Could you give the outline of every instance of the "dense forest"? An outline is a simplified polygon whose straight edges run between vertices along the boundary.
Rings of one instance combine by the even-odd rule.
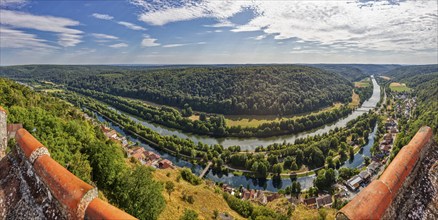
[[[205,163],[208,161],[213,161],[213,168],[217,171],[222,171],[226,170],[226,166],[248,170],[254,177],[265,178],[270,174],[278,174],[286,170],[292,171],[297,170],[303,165],[313,169],[326,165],[330,168],[339,168],[342,163],[348,159],[354,157],[351,153],[353,149],[352,145],[356,144],[360,146],[366,143],[368,135],[376,123],[377,114],[367,113],[348,123],[346,128],[336,129],[322,135],[298,139],[293,143],[274,144],[266,147],[260,147],[256,149],[256,153],[242,153],[239,146],[233,146],[225,149],[220,145],[208,145],[200,143],[196,144],[192,141],[187,139],[182,139],[175,136],[162,136],[150,129],[132,120],[128,117],[113,110],[89,97],[81,96],[71,92],[63,94],[57,94],[75,105],[90,108],[111,119],[123,127],[126,132],[144,138],[150,145],[175,155],[201,163]]]
[[[98,126],[94,126],[83,118],[83,113],[60,99],[34,92],[29,88],[11,81],[0,78],[0,105],[8,111],[8,123],[20,123],[48,148],[53,159],[54,159],[74,174],[83,180],[98,187],[109,201],[129,213],[141,219],[156,219],[165,206],[164,198],[161,193],[162,189],[161,184],[153,180],[150,168],[143,166],[128,165],[122,148],[113,142],[107,140]]]
[[[57,66],[37,65],[29,66],[1,67],[1,74],[10,78],[21,79],[45,80],[77,88],[89,89],[120,96],[130,97],[182,108],[187,105],[193,110],[205,112],[227,114],[278,115],[287,115],[308,112],[329,106],[336,102],[348,103],[351,99],[352,83],[338,74],[311,67],[292,65],[244,66],[222,67],[201,67],[145,69],[131,67],[89,66]]]
[[[264,123],[256,127],[227,126],[225,122],[224,116],[211,114],[207,117],[205,114],[201,114],[200,120],[192,120],[184,116],[185,108],[181,111],[165,106],[158,107],[146,105],[140,101],[134,100],[129,100],[125,98],[91,90],[71,88],[71,90],[80,94],[96,99],[124,112],[134,115],[148,121],[169,127],[179,129],[188,132],[219,137],[227,136],[246,137],[264,137],[294,133],[298,133],[304,131],[313,129],[328,123],[332,123],[340,118],[345,116],[353,111],[346,104],[339,108],[315,114],[304,116],[297,119],[285,119],[278,122],[274,121],[269,123]],[[361,97],[362,102],[372,94],[372,90],[369,86],[368,88],[356,88],[355,90]]]
[[[406,83],[410,83],[409,78],[412,77],[419,75],[428,74],[438,72],[438,65],[434,64],[436,65],[426,65],[410,66],[406,66],[400,67],[390,71],[383,73],[382,75],[394,78],[393,81],[400,81],[402,80],[408,82]]]
[[[386,72],[399,67],[399,65],[390,65],[392,64],[385,65],[363,64],[308,64],[308,66],[324,69],[325,70],[334,72],[339,74],[345,78],[351,81],[358,81],[370,75]]]

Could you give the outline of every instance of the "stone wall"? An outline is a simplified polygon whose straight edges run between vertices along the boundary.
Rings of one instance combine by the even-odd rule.
[[[0,219],[101,219],[135,219],[134,217],[98,198],[98,189],[86,183],[77,177],[51,158],[47,149],[25,129],[19,129],[15,137],[17,144],[7,155],[0,160]],[[0,115],[6,127],[6,116],[4,111],[0,111]],[[1,133],[2,137],[7,138],[6,131]]]
[[[7,145],[7,117],[6,112],[0,105],[0,160],[5,156],[5,152]]]
[[[434,143],[432,129],[424,125],[411,140],[408,145],[404,146],[379,178],[379,179],[372,182],[335,215],[337,219],[398,219],[413,218],[409,214],[405,214],[400,215],[401,210],[399,208],[403,206],[408,199],[410,193],[420,189],[411,187],[413,186],[420,187],[428,181],[420,181],[425,177],[423,170],[428,171],[437,160],[433,158],[435,154],[431,152],[436,148],[436,143]],[[418,204],[411,207],[412,213],[423,213]],[[436,199],[436,192],[432,194]]]
[[[427,151],[425,151],[423,160],[418,163],[410,176],[406,180],[404,185],[399,191],[397,196],[386,211],[382,219],[438,219],[438,145],[431,139],[426,147]]]

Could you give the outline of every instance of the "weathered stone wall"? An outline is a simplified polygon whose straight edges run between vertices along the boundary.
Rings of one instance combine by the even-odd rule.
[[[418,162],[411,174],[406,180],[398,194],[384,214],[383,219],[438,219],[438,145],[431,139],[425,148],[421,162]]]
[[[0,106],[0,160],[5,156],[5,152],[7,145],[7,116],[5,111]]]
[[[431,216],[436,217],[437,197],[436,182],[438,170],[436,171],[438,155],[437,147],[433,140],[433,135],[431,127],[423,126],[411,140],[408,145],[404,146],[379,178],[379,179],[372,182],[344,207],[336,215],[336,219],[438,219],[429,217]],[[430,209],[428,207],[436,207]]]
[[[19,152],[19,148],[18,147],[0,161],[0,219],[60,219],[58,220],[67,219],[67,213],[63,211],[61,204],[52,196],[49,190],[36,174],[32,166],[24,156]]]

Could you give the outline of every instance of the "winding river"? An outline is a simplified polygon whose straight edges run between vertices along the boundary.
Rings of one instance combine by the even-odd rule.
[[[315,130],[292,135],[288,135],[266,138],[236,138],[232,137],[224,138],[217,138],[185,133],[175,129],[171,129],[144,121],[133,116],[129,116],[133,120],[140,123],[162,135],[175,135],[182,138],[188,138],[196,143],[201,142],[209,144],[220,144],[226,147],[237,145],[243,150],[253,150],[258,146],[266,146],[275,143],[292,142],[296,139],[325,133],[337,127],[344,127],[350,121],[356,118],[371,109],[375,108],[380,99],[380,87],[372,76],[373,89],[373,93],[370,99],[365,101],[362,106],[354,111],[349,115],[333,124],[323,126]],[[231,173],[226,174],[210,172],[205,175],[205,178],[218,182],[223,182],[235,187],[244,186],[248,186],[253,189],[261,189],[275,192],[293,183],[291,179],[264,179],[250,178],[243,176],[236,176]],[[198,174],[202,171],[202,167],[177,158],[162,151],[159,151],[151,147],[140,140],[126,133],[118,126],[108,121],[97,114],[98,120],[102,122],[108,122],[111,127],[131,140],[138,143],[147,150],[159,153],[163,158],[168,159],[178,166],[191,168],[194,173]],[[355,157],[354,161],[348,161],[342,166],[351,167],[358,167],[362,165],[364,160],[364,156],[370,156],[370,149],[374,142],[374,138],[377,127],[376,126],[368,138],[368,144],[363,147]],[[297,181],[300,182],[302,189],[307,189],[312,186],[315,175],[311,175],[298,178]]]
[[[298,138],[303,138],[308,136],[312,136],[325,133],[337,127],[344,127],[350,121],[365,113],[370,109],[375,108],[380,99],[380,87],[374,78],[372,78],[373,88],[373,93],[369,100],[367,100],[363,103],[362,107],[357,109],[345,118],[339,120],[333,124],[329,124],[311,131],[308,131],[297,134],[286,135],[264,138],[244,138],[232,137],[218,138],[182,132],[182,131],[151,123],[140,119],[134,116],[129,115],[131,119],[153,130],[161,135],[175,135],[184,139],[188,138],[196,143],[201,142],[211,145],[216,144],[220,144],[225,147],[234,146],[240,146],[242,150],[253,150],[258,146],[267,146],[274,143],[281,143],[285,142],[292,143]]]

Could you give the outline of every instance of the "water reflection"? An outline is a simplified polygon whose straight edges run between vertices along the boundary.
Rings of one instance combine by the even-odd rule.
[[[128,115],[131,119],[153,130],[161,135],[174,135],[178,137],[191,140],[196,143],[200,142],[211,145],[214,144],[220,144],[225,147],[234,146],[240,146],[242,150],[254,150],[258,146],[267,146],[276,143],[281,143],[285,142],[292,143],[298,138],[303,138],[308,136],[312,136],[325,133],[337,127],[345,127],[348,122],[355,119],[369,110],[377,106],[380,99],[380,87],[374,78],[372,78],[373,88],[373,93],[371,97],[363,103],[363,107],[359,108],[346,117],[332,124],[329,124],[312,131],[303,132],[298,134],[277,136],[276,137],[260,138],[239,138],[235,137],[217,138],[206,136],[187,133],[145,121],[131,115]]]

